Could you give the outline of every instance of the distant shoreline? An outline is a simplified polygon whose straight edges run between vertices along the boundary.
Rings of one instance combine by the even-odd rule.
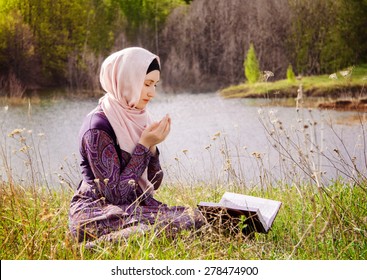
[[[219,91],[220,95],[225,98],[294,98],[299,100],[308,98],[312,98],[318,100],[316,106],[322,108],[342,110],[350,110],[367,111],[367,91],[366,87],[367,81],[367,65],[363,65],[354,68],[346,77],[336,73],[329,76],[327,75],[299,77],[296,81],[280,80],[271,82],[259,82],[254,84],[244,83],[224,88]],[[317,99],[323,99],[321,102]],[[339,73],[343,73],[341,70]]]
[[[362,86],[355,86],[347,87],[343,87],[337,88],[332,91],[329,89],[325,90],[321,88],[314,88],[303,92],[303,98],[323,99],[323,101],[319,101],[314,106],[323,109],[346,110],[353,110],[367,112],[367,94],[366,89]],[[224,95],[221,91],[220,94],[225,98],[267,98],[271,99],[278,98],[292,98],[296,99],[298,95],[296,87],[293,86],[281,91],[272,90],[266,93],[256,93],[239,90],[230,90],[225,92]]]

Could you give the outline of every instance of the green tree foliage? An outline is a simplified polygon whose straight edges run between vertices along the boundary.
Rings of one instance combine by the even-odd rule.
[[[125,31],[129,41],[135,44],[141,44],[154,49],[157,54],[159,51],[159,34],[165,23],[168,16],[174,8],[186,4],[186,2],[182,0],[118,0],[122,11],[127,21]]]
[[[251,83],[255,83],[259,80],[260,76],[260,72],[259,63],[256,56],[254,45],[251,43],[244,62],[244,66],[245,78],[246,76],[248,82]]]
[[[19,11],[13,11],[2,15],[0,11],[0,91],[0,95],[10,95],[10,92],[16,85],[19,89],[24,87],[27,84],[36,84],[40,73],[39,64],[39,57],[36,52],[36,45],[35,38],[28,25],[24,24]],[[17,91],[12,94],[18,96]]]
[[[327,0],[321,1],[299,0],[289,0],[291,19],[291,28],[288,32],[288,44],[289,56],[299,73],[310,74],[330,73],[351,65],[367,61],[367,34],[366,30],[367,22],[367,1],[363,0]]]
[[[87,54],[93,53],[95,57],[100,53],[106,53],[114,44],[117,31],[116,21],[119,15],[116,0],[78,0],[74,1],[60,0],[56,1],[52,0],[0,0],[0,40],[2,44],[0,48],[0,59],[1,65],[8,65],[2,69],[2,77],[7,73],[14,72],[18,78],[26,84],[30,81],[45,85],[64,85],[69,81],[68,77],[70,70],[74,73],[88,67],[84,61]],[[40,60],[33,67],[39,70],[36,82],[32,76],[34,69],[29,69],[27,61],[34,61],[35,57]],[[16,60],[21,62],[15,64],[11,56],[16,56]],[[12,27],[7,27],[13,22]]]
[[[2,66],[0,72],[0,79],[5,81],[10,73],[14,74],[18,80],[22,81],[25,85],[30,86],[30,82],[43,86],[50,85],[68,85],[72,87],[95,87],[96,83],[91,78],[96,76],[101,61],[101,57],[105,57],[114,47],[121,48],[132,44],[143,45],[148,48],[154,48],[158,53],[159,45],[159,33],[172,9],[180,5],[186,5],[185,1],[181,0],[77,0],[73,1],[65,0],[0,0],[0,62]]]

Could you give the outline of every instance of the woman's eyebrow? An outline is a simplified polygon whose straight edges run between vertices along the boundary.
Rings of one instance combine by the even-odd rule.
[[[159,80],[155,82],[154,80],[150,79],[146,79],[145,82],[149,82],[158,83],[159,81]]]

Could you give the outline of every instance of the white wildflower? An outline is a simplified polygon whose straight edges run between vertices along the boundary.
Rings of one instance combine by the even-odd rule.
[[[338,79],[337,75],[338,74],[334,73],[330,75],[329,74],[329,79],[336,80]]]
[[[338,72],[344,77],[347,77],[350,73],[350,71],[348,70],[344,70],[346,71],[342,71]]]
[[[274,73],[270,71],[264,71],[263,74],[264,80],[266,83],[269,78],[274,76]]]

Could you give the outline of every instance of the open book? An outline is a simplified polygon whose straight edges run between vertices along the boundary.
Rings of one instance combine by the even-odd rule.
[[[225,192],[219,203],[207,202],[201,202],[197,205],[199,209],[207,219],[209,223],[219,223],[220,227],[232,226],[236,227],[241,226],[243,232],[250,232],[254,231],[262,233],[267,233],[271,227],[282,203],[278,201],[240,194]]]

